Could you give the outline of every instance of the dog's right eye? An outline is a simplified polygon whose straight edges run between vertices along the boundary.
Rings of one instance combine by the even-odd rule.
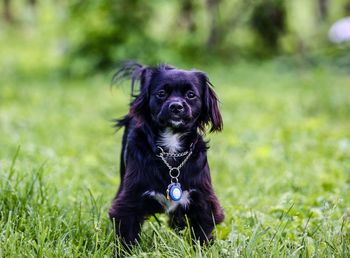
[[[156,95],[158,97],[156,98],[163,99],[166,97],[166,94],[165,90],[162,90],[158,91]]]

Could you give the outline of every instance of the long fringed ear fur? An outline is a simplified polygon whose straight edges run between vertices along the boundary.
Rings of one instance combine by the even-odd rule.
[[[124,126],[118,122],[127,119],[133,117],[137,119],[138,125],[142,125],[144,121],[149,114],[148,109],[149,89],[153,72],[152,68],[142,65],[133,61],[126,61],[121,67],[114,75],[112,81],[113,84],[118,82],[125,78],[129,78],[131,81],[131,96],[134,98],[130,104],[130,108],[129,113],[126,117],[117,121],[117,126]],[[140,82],[138,90],[136,89],[135,84],[139,81]]]
[[[137,95],[130,105],[130,109],[129,116],[137,118],[137,120],[138,126],[142,125],[149,115],[150,114],[149,109],[148,100],[149,102],[150,86],[151,80],[153,73],[153,69],[148,67],[143,67],[141,71],[140,72],[139,78],[140,82],[140,91],[138,95]]]
[[[209,79],[206,74],[202,72],[198,72],[199,79],[201,83],[203,90],[203,105],[199,128],[204,132],[206,125],[211,125],[209,132],[217,132],[222,131],[223,127],[223,123],[221,114],[218,105],[218,99],[212,87],[213,87]]]
[[[131,96],[136,97],[137,95],[135,92],[135,83],[140,80],[141,69],[142,71],[143,67],[144,66],[134,61],[127,61],[120,64],[120,68],[115,72],[112,78],[112,85],[116,84],[118,83],[124,79],[130,79],[131,81]]]

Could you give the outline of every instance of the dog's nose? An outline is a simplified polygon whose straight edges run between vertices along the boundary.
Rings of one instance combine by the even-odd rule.
[[[172,113],[176,114],[180,113],[184,111],[184,109],[183,105],[179,102],[172,102],[171,104],[170,102],[169,108]]]

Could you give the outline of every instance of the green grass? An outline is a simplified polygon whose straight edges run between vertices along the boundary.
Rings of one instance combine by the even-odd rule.
[[[133,257],[242,257],[349,257],[350,250],[350,76],[325,69],[294,69],[275,63],[250,65],[242,64],[227,68],[206,69],[214,84],[220,98],[225,125],[223,133],[208,136],[211,146],[209,158],[214,186],[226,214],[226,221],[216,229],[217,240],[213,245],[205,247],[194,247],[190,244],[188,232],[177,235],[166,226],[166,216],[161,216],[161,227],[153,219],[144,225],[141,244],[133,249]],[[0,257],[32,256],[37,257],[110,257],[114,248],[114,237],[107,213],[119,181],[118,169],[121,133],[114,134],[110,120],[124,114],[129,100],[127,86],[109,91],[110,76],[97,76],[82,80],[61,80],[55,79],[27,80],[2,78],[0,84]]]

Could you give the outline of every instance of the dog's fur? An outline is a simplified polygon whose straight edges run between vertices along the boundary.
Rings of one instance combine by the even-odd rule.
[[[120,168],[121,178],[120,186],[109,212],[110,217],[115,225],[115,231],[124,244],[131,245],[138,241],[141,226],[145,219],[156,213],[165,212],[170,216],[169,225],[176,230],[182,230],[186,225],[186,215],[194,238],[202,243],[212,239],[212,234],[215,224],[221,223],[224,219],[224,213],[213,190],[207,158],[207,145],[202,136],[209,125],[210,132],[221,131],[223,126],[221,115],[218,106],[218,101],[208,77],[202,72],[194,70],[182,70],[166,65],[161,65],[154,67],[143,66],[134,62],[126,62],[114,77],[114,82],[126,77],[131,78],[133,100],[130,105],[129,113],[124,117],[116,121],[116,128],[125,127],[123,136]],[[177,202],[167,200],[165,196],[166,190],[170,182],[169,170],[163,162],[157,155],[158,151],[157,146],[161,146],[166,152],[174,153],[193,150],[189,159],[180,170],[179,182],[183,190],[183,194],[181,200]],[[168,158],[168,162],[175,167],[182,163],[183,158]],[[140,81],[140,88],[136,94],[135,81]]]

